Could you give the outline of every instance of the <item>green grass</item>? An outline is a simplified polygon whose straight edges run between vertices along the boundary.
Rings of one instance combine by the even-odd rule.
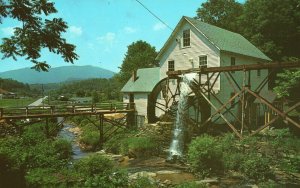
[[[0,99],[0,107],[4,108],[9,107],[19,107],[26,106],[37,100],[39,98],[25,98],[23,99]]]

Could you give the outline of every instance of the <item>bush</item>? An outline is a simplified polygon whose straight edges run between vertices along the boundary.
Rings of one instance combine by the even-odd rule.
[[[121,146],[121,153],[124,154],[132,154],[136,156],[137,157],[144,157],[154,155],[159,153],[160,151],[160,147],[158,143],[152,138],[146,137],[131,137],[123,140]]]
[[[124,171],[119,171],[108,174],[102,175],[96,175],[91,177],[87,177],[87,178],[84,182],[84,187],[96,187],[107,188],[128,187],[128,176],[126,172]]]
[[[131,183],[129,187],[132,188],[155,188],[158,186],[153,183],[155,182],[153,182],[147,177],[139,177]]]
[[[257,181],[261,181],[266,180],[271,177],[272,177],[272,171],[269,166],[269,161],[267,158],[263,157],[256,153],[252,153],[247,156],[245,156],[243,163],[242,163],[240,168],[241,172],[245,174],[247,178],[256,180]]]
[[[174,187],[177,188],[205,188],[209,187],[205,184],[198,184],[195,182],[187,182],[180,184]]]
[[[97,146],[99,144],[100,136],[98,132],[90,131],[92,132],[83,132],[81,135],[79,140],[80,142],[81,143],[91,147],[92,150],[94,150]]]
[[[36,168],[31,170],[27,173],[25,177],[27,185],[27,187],[68,187],[72,185],[74,185],[78,183],[79,175],[69,170],[62,170],[64,169],[58,170],[50,168],[42,168],[44,169],[38,168]]]
[[[207,135],[202,135],[204,136],[198,137],[194,140],[193,140],[189,146],[188,153],[188,161],[191,166],[192,170],[195,172],[199,172],[203,177],[217,173],[223,172],[222,151],[218,144],[217,140],[212,137]]]
[[[66,140],[62,139],[58,139],[54,141],[53,144],[52,144],[56,153],[60,159],[69,159],[71,157],[72,151],[72,147],[70,142]]]
[[[75,170],[78,172],[87,176],[99,175],[103,175],[107,173],[112,171],[113,167],[114,166],[112,161],[109,159],[101,155],[97,154],[93,155],[92,155],[86,158],[83,158],[77,161],[76,162],[74,165]]]

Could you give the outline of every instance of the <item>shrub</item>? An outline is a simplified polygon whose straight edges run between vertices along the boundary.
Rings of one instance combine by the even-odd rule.
[[[89,177],[88,176],[84,182],[84,187],[99,187],[103,188],[128,187],[128,176],[126,172],[122,171],[119,171],[108,174],[102,175],[97,175]]]
[[[160,150],[160,146],[159,145],[153,138],[145,137],[131,137],[123,140],[121,146],[121,153],[126,154],[131,154],[129,153],[136,155],[136,157],[144,157],[153,155],[158,154]]]
[[[53,144],[52,144],[56,153],[60,159],[67,159],[71,157],[72,151],[72,147],[70,142],[66,140],[62,139],[58,139],[54,141]]]
[[[131,183],[129,187],[132,188],[155,188],[158,186],[156,185],[155,185],[153,181],[152,181],[147,177],[139,177]]]
[[[83,119],[80,123],[80,127],[83,127],[89,123],[89,120],[85,119]]]
[[[109,159],[101,155],[97,154],[93,155],[92,155],[86,158],[83,158],[77,161],[76,162],[74,165],[75,170],[78,172],[83,174],[87,176],[99,175],[103,175],[107,173],[112,171],[113,167],[113,162]]]
[[[206,188],[209,187],[205,184],[202,184],[201,182],[201,184],[194,182],[187,182],[180,184],[174,187],[177,188]]]
[[[191,166],[191,167],[194,172],[198,172],[203,176],[211,175],[215,173],[223,172],[222,152],[221,148],[217,145],[217,140],[212,137],[207,135],[203,135],[203,136],[197,138],[193,140],[189,146],[188,153],[188,161]]]
[[[99,143],[100,136],[98,132],[90,131],[92,132],[83,132],[80,137],[80,138],[79,142],[89,146],[93,149],[97,148],[96,147]]]
[[[70,185],[77,184],[78,178],[79,180],[79,175],[69,170],[60,169],[60,170],[49,168],[36,168],[31,170],[27,173],[25,177],[27,185],[27,187],[68,187],[68,185]]]
[[[267,158],[263,157],[256,153],[252,153],[245,157],[245,158],[240,168],[241,172],[245,174],[247,178],[256,180],[257,181],[261,181],[266,180],[271,177],[272,177],[272,171],[269,166],[269,161]]]

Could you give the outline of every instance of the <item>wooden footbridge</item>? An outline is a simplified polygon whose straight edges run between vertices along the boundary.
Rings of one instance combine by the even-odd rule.
[[[135,103],[124,103],[118,102],[116,103],[108,103],[86,104],[75,104],[53,105],[30,106],[22,107],[14,107],[0,108],[0,121],[6,121],[6,123],[13,125],[17,130],[21,129],[26,125],[30,124],[35,123],[39,121],[45,120],[45,127],[46,133],[48,136],[49,130],[48,120],[51,118],[64,117],[64,121],[58,122],[57,126],[61,126],[67,117],[78,116],[82,116],[86,118],[91,123],[96,126],[99,131],[100,136],[99,139],[99,145],[101,149],[104,142],[110,138],[119,128],[127,128],[135,125]],[[91,115],[95,117],[99,120],[99,124],[90,119]],[[111,127],[104,132],[104,123],[111,125]],[[21,123],[17,120],[30,120],[28,121],[22,121],[27,123]]]
[[[110,114],[123,113],[127,114],[135,112],[135,107],[134,103],[99,103],[97,104],[81,104],[83,105],[77,104],[71,105],[67,104],[63,105],[52,105],[34,106],[18,107],[14,107],[0,108],[0,120],[3,119],[9,120],[16,119],[40,118],[63,117],[73,116],[92,115]]]

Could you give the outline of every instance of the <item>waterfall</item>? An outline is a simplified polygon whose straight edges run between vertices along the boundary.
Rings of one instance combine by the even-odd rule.
[[[190,91],[189,85],[190,81],[194,79],[196,77],[196,73],[191,73],[189,74],[183,75],[183,82],[180,83],[180,93],[177,110],[176,119],[174,123],[174,127],[173,136],[169,151],[169,159],[171,159],[175,156],[182,156],[184,147],[184,124],[185,126],[184,119],[185,119],[187,103],[188,99],[188,95]]]

